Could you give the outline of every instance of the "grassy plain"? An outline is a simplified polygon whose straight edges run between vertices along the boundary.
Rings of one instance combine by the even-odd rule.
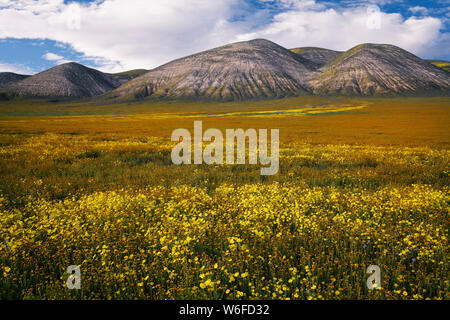
[[[449,299],[448,261],[450,98],[340,98],[300,97],[280,100],[238,103],[150,102],[104,105],[91,101],[78,102],[8,101],[0,102],[0,298],[30,299],[255,299]],[[280,128],[280,174],[262,178],[259,165],[173,166],[170,159],[172,130],[179,128],[192,129],[194,120],[203,120],[203,128]],[[72,292],[65,287],[67,266],[76,264],[82,269],[82,290]],[[382,269],[382,290],[367,290],[365,269],[374,263]]]

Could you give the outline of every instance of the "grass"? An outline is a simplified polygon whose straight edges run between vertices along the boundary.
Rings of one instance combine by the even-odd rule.
[[[441,60],[429,60],[429,62],[446,71],[450,72],[450,62]]]
[[[148,72],[150,70],[140,69],[135,69],[133,70],[127,71],[119,73],[115,73],[114,75],[127,79],[133,79],[142,75]]]
[[[0,104],[0,297],[4,299],[419,299],[448,299],[449,129],[449,98],[338,98],[303,97],[289,99],[240,103],[150,102],[110,105],[88,102],[7,101]],[[203,120],[203,128],[280,128],[280,174],[263,178],[259,173],[260,166],[173,166],[170,159],[172,130],[180,127],[192,130],[194,120]],[[67,265],[79,265],[82,272],[82,290],[74,292],[65,288]],[[372,264],[380,265],[382,272],[382,290],[367,291],[365,269]]]

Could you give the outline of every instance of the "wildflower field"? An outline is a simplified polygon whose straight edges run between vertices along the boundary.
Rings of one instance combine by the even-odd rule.
[[[145,103],[107,106],[93,103],[49,102],[5,102],[0,105],[0,299],[449,299],[449,266],[450,98],[354,99],[303,97],[282,100],[239,103]],[[170,154],[174,143],[170,141],[171,131],[177,128],[192,129],[194,120],[202,120],[205,128],[280,128],[280,172],[273,176],[260,176],[260,165],[172,165]],[[80,290],[68,290],[66,268],[71,265],[80,266],[82,282]],[[368,291],[366,267],[377,264],[381,270],[381,289]]]

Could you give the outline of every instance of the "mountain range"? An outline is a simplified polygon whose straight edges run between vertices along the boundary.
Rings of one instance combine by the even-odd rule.
[[[193,97],[209,98],[216,100],[240,100],[256,98],[271,98],[304,94],[309,93],[308,82],[316,73],[317,65],[310,61],[270,41],[264,40],[255,40],[251,41],[235,43],[200,53],[170,62],[128,82],[110,93],[110,97],[130,99],[147,97],[181,99]]]
[[[117,74],[109,74],[72,62],[59,65],[50,69],[32,76],[28,76],[5,73],[0,73],[0,86],[6,88],[2,91],[13,96],[42,97],[73,97],[77,98],[92,97],[103,94],[117,88],[124,83],[146,72],[142,70],[131,71]]]
[[[345,52],[311,47],[296,48],[289,50],[263,38],[249,41],[234,43],[178,59],[151,70],[140,69],[116,74],[105,73],[76,63],[63,64],[32,76],[18,75],[10,73],[0,73],[0,94],[10,99],[16,97],[58,97],[87,98],[99,96],[108,100],[169,99],[244,100],[267,98],[277,98],[302,95],[348,95],[352,96],[393,95],[448,95],[450,91],[450,73],[448,69],[449,63],[445,61],[426,61],[396,46],[383,44],[361,44]]]

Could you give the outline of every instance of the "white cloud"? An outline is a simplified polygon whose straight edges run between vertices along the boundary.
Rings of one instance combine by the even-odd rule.
[[[410,7],[408,10],[412,12],[413,14],[418,15],[428,15],[428,13],[429,13],[427,8],[420,6],[416,6],[414,7]]]
[[[227,22],[234,12],[234,6],[242,0],[183,0],[113,0],[99,1],[79,6],[79,16],[70,16],[78,10],[72,10],[61,0],[28,0],[16,1],[1,0],[6,7],[0,11],[0,38],[10,37],[15,38],[46,38],[70,44],[75,50],[83,53],[85,57],[107,61],[105,71],[115,71],[134,68],[151,68],[176,58],[223,44],[229,42],[240,30],[240,22]],[[79,28],[73,27],[79,22]]]
[[[54,53],[48,52],[41,57],[46,60],[55,62],[58,65],[63,64],[71,61],[66,59],[62,56],[58,55]]]
[[[45,54],[41,57],[43,58],[50,61],[56,61],[61,60],[65,57],[60,56],[56,54],[52,53],[51,54],[50,52]]]
[[[362,7],[360,6],[365,5],[372,4],[381,6],[388,5],[394,3],[401,3],[405,1],[403,0],[342,0],[341,3],[349,6],[358,7]]]
[[[34,72],[28,67],[18,64],[14,64],[4,63],[0,62],[0,72],[10,72],[20,74],[24,74],[28,75],[30,74],[34,74]],[[0,0],[0,4],[1,4],[1,0]]]
[[[366,7],[356,6],[341,8],[335,5],[334,9],[312,0],[259,0],[284,10],[270,21],[263,10],[249,12],[243,0],[110,0],[96,1],[81,5],[65,4],[63,0],[0,0],[0,38],[16,38],[49,39],[64,43],[100,65],[103,71],[113,72],[136,68],[152,68],[170,60],[238,40],[261,37],[267,38],[287,47],[310,46],[320,46],[334,49],[345,50],[359,43],[372,42],[392,43],[418,54],[432,52],[438,48],[439,41],[444,36],[439,31],[442,24],[439,19],[429,17],[404,19],[398,14],[381,13],[381,28],[373,31],[367,28],[367,14]],[[391,0],[370,0],[365,3],[385,3]],[[255,21],[264,22],[255,29]],[[244,18],[231,20],[237,15],[243,15]]]
[[[237,40],[246,40],[254,38],[268,38],[286,47],[311,46],[316,46],[339,50],[345,50],[362,43],[383,43],[394,44],[419,55],[427,53],[432,47],[436,45],[441,35],[440,30],[442,24],[439,19],[430,17],[421,18],[413,17],[405,20],[400,14],[379,12],[375,18],[380,19],[379,28],[369,28],[367,23],[371,16],[366,7],[350,7],[352,8],[338,9],[315,10],[305,9],[291,10],[287,12],[281,13],[274,17],[273,22],[257,30],[250,33],[239,35]]]

